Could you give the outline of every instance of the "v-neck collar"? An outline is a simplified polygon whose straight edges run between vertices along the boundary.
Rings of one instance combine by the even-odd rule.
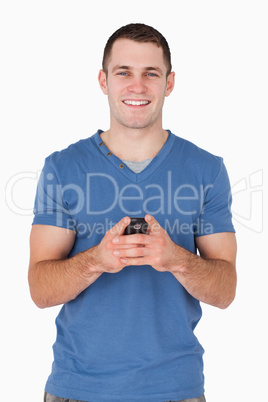
[[[143,181],[149,177],[160,165],[168,155],[173,145],[175,139],[175,135],[169,130],[165,130],[168,132],[168,136],[167,140],[161,149],[158,153],[147,166],[146,168],[139,173],[133,172],[123,161],[113,154],[110,151],[102,140],[100,136],[103,131],[99,129],[95,135],[93,135],[96,145],[99,150],[103,155],[114,167],[118,171],[119,171],[131,181],[135,183],[139,183]]]

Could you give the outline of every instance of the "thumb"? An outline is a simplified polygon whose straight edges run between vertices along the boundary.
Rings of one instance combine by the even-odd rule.
[[[129,224],[131,220],[130,219],[129,217],[124,217],[115,225],[107,232],[113,237],[116,237],[121,235],[124,233],[125,229]]]
[[[159,233],[162,228],[161,226],[155,218],[151,215],[147,214],[145,217],[145,220],[149,225],[148,231],[150,235],[159,234]]]

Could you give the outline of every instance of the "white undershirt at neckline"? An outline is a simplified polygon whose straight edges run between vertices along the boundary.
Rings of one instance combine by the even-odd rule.
[[[135,173],[139,173],[146,168],[153,159],[154,158],[150,158],[142,161],[134,161],[122,160],[124,164],[126,164],[129,168],[130,169]]]

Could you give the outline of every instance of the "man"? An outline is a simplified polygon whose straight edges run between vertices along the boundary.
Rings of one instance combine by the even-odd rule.
[[[104,132],[100,130],[92,136],[48,157],[39,181],[35,205],[35,215],[31,235],[31,253],[29,269],[29,281],[32,298],[40,308],[64,304],[57,318],[57,339],[54,345],[54,364],[46,385],[45,401],[54,402],[58,401],[123,402],[204,401],[203,350],[193,332],[201,316],[200,301],[224,309],[234,300],[236,284],[236,241],[230,213],[230,189],[228,177],[222,159],[213,155],[178,137],[162,127],[162,110],[165,97],[170,95],[174,86],[174,74],[171,70],[170,53],[166,40],[158,31],[143,24],[131,24],[117,30],[106,43],[102,69],[99,74],[99,84],[104,94],[108,96],[110,111],[110,129]],[[124,231],[130,222],[130,217],[144,217],[149,226],[148,233],[125,235]]]

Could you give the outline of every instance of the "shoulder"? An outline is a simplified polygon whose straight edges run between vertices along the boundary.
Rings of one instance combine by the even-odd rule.
[[[174,143],[175,154],[179,156],[178,160],[180,161],[182,166],[186,169],[198,171],[204,173],[204,172],[208,173],[210,171],[217,175],[224,165],[223,161],[223,157],[215,155],[208,151],[198,146],[192,142],[180,137],[176,136]]]
[[[48,166],[48,165],[57,170],[69,170],[77,166],[82,166],[86,163],[93,159],[96,154],[96,147],[93,140],[94,136],[93,134],[92,136],[78,141],[69,145],[69,146],[64,149],[54,152],[45,158],[45,165]]]
[[[55,163],[62,163],[66,161],[71,162],[69,161],[78,158],[80,158],[84,153],[89,151],[91,146],[91,137],[88,137],[90,138],[79,140],[78,142],[71,144],[67,147],[64,149],[57,151],[54,152],[45,159]]]
[[[197,158],[198,160],[199,161],[218,162],[223,159],[222,158],[221,156],[218,156],[200,147],[192,142],[181,137],[179,137],[175,135],[175,142],[176,146],[182,149],[184,157],[190,159]]]

